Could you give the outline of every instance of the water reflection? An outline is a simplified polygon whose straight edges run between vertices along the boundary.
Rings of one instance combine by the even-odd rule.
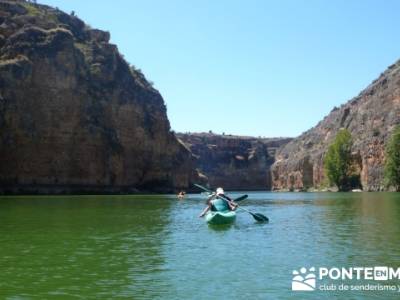
[[[0,242],[2,246],[0,252],[0,291],[6,291],[6,296],[35,296],[40,297],[68,295],[78,295],[83,298],[90,295],[96,295],[106,298],[139,295],[150,298],[156,295],[156,291],[148,288],[159,273],[163,271],[164,261],[160,251],[165,233],[165,226],[168,219],[163,217],[169,210],[171,202],[162,197],[123,197],[90,196],[86,197],[21,197],[9,199],[2,199],[0,206]]]
[[[0,293],[2,297],[40,298],[63,297],[90,298],[181,299],[228,298],[291,299],[290,283],[292,271],[302,266],[350,267],[355,266],[398,266],[400,234],[400,194],[379,193],[276,193],[247,192],[249,199],[239,204],[251,211],[262,213],[270,218],[270,224],[258,224],[249,213],[238,211],[236,222],[230,227],[209,227],[203,218],[197,217],[205,205],[205,199],[198,195],[190,195],[182,202],[173,197],[159,196],[81,197],[0,197]],[[398,294],[349,292],[345,294],[315,292],[306,298],[319,299],[327,296],[331,299],[352,299],[397,298]],[[233,193],[233,198],[243,193]]]

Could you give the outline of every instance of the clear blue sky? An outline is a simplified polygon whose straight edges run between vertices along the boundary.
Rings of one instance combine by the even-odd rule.
[[[212,130],[217,133],[225,133],[261,136],[295,136],[315,125],[334,107],[343,103],[355,96],[391,64],[400,58],[399,19],[400,1],[394,0],[376,1],[362,0],[294,0],[290,1],[244,0],[150,0],[134,1],[130,0],[100,1],[65,0],[38,0],[39,3],[55,6],[67,12],[74,10],[78,16],[93,27],[109,31],[111,35],[111,42],[117,44],[120,51],[130,63],[142,69],[147,78],[153,81],[165,100],[172,128],[177,131],[205,131]]]

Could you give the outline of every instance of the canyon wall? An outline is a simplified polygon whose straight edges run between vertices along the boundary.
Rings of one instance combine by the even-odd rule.
[[[277,138],[263,139],[259,138],[227,135],[219,135],[208,133],[189,133],[185,134],[179,133],[177,135],[191,151],[196,156],[196,166],[203,176],[207,178],[210,185],[213,188],[221,186],[229,190],[271,190],[271,184],[270,168],[274,161],[275,153],[278,148],[292,139],[288,138]]]
[[[310,188],[317,188],[322,186],[326,183],[323,167],[323,159],[329,145],[341,128],[346,128],[351,132],[354,143],[352,151],[356,161],[359,165],[361,183],[364,190],[371,191],[377,191],[384,190],[383,179],[383,170],[385,155],[385,146],[389,139],[392,131],[396,125],[400,124],[400,60],[392,65],[355,98],[338,108],[334,108],[326,117],[313,128],[294,139],[277,152],[276,161],[272,168],[272,189],[277,190],[306,190]]]
[[[126,62],[115,45],[109,42],[110,33],[91,28],[73,14],[69,15],[57,9],[24,1],[2,1],[0,3],[0,193],[70,193],[85,192],[104,193],[148,191],[165,192],[188,187],[198,177],[193,167],[193,158],[190,152],[179,142],[171,131],[163,98],[141,72]]]

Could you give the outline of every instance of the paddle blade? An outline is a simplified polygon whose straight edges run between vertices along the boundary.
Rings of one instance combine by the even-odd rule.
[[[235,202],[236,202],[244,200],[248,198],[248,195],[243,195],[235,199],[232,200]]]
[[[269,221],[268,217],[265,216],[259,213],[251,213],[254,219],[259,222],[269,222]]]

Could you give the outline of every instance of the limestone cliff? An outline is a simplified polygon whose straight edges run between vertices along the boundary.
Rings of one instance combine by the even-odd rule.
[[[339,108],[335,108],[317,125],[283,147],[277,154],[277,160],[272,169],[273,189],[278,190],[301,190],[320,186],[324,182],[323,159],[328,147],[340,128],[346,128],[351,132],[354,142],[353,154],[359,166],[361,183],[364,190],[373,191],[383,190],[383,176],[384,152],[385,146],[395,125],[400,124],[400,60],[387,69],[383,74],[356,97]]]
[[[195,174],[192,167],[192,155],[176,138],[171,131],[163,99],[159,93],[146,79],[142,73],[129,65],[117,50],[117,46],[109,43],[110,33],[90,28],[77,17],[47,6],[34,4],[23,1],[8,1],[0,0],[0,192],[26,193],[101,192],[168,191],[176,188],[186,188]]]
[[[286,138],[275,138],[265,139],[250,137],[226,135],[220,135],[205,133],[199,133],[183,134],[176,134],[187,146],[197,158],[197,167],[202,174],[207,177],[210,186],[215,187],[220,186],[230,190],[267,190],[271,189],[270,167],[274,161],[275,153],[276,149],[292,139]]]

